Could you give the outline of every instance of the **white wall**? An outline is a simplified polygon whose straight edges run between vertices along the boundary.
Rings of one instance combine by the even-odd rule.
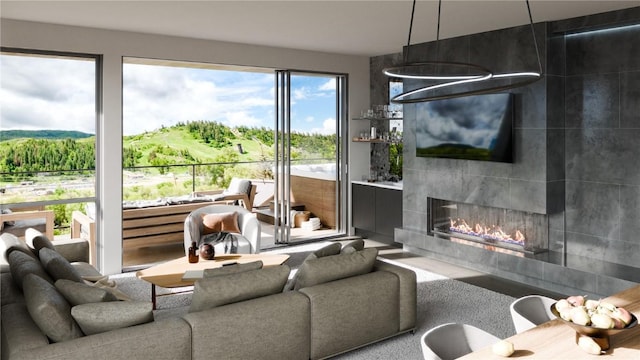
[[[362,110],[369,107],[369,58],[287,49],[145,34],[2,19],[0,26],[0,45],[6,47],[41,50],[74,52],[103,55],[103,113],[98,127],[100,134],[98,141],[98,198],[99,237],[102,245],[99,249],[98,266],[104,274],[120,273],[122,265],[121,223],[122,175],[121,163],[122,153],[122,70],[121,61],[123,57],[139,57],[273,68],[349,73],[349,112],[355,116]],[[350,164],[355,164],[356,171],[350,171],[350,179],[357,179],[368,170],[369,155],[368,148],[355,146],[350,153]],[[350,224],[350,195],[348,220]]]

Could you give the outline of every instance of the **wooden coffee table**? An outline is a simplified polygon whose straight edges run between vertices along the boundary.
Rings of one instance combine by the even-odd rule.
[[[154,310],[156,307],[156,286],[167,288],[171,288],[192,286],[196,279],[183,279],[185,272],[216,268],[222,267],[223,265],[237,263],[247,263],[261,260],[264,267],[280,265],[288,259],[290,255],[282,254],[225,254],[223,255],[215,256],[213,260],[205,260],[201,258],[198,263],[189,263],[186,256],[147,268],[136,273],[137,277],[152,284],[152,294],[151,294]]]

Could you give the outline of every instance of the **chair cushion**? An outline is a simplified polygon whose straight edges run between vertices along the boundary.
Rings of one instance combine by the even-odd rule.
[[[152,302],[134,301],[116,301],[112,302],[88,303],[71,307],[71,314],[82,330],[86,335],[90,335],[150,322],[154,320],[152,306]]]
[[[74,281],[66,279],[59,279],[54,284],[56,288],[65,298],[71,306],[81,305],[87,303],[116,301],[118,300],[114,294],[102,288],[91,286],[84,283]]]
[[[237,263],[233,265],[229,265],[211,269],[205,269],[203,272],[203,278],[208,278],[218,276],[228,275],[248,271],[261,269],[263,266],[263,262],[261,260],[247,263]]]
[[[83,282],[81,275],[79,273],[64,257],[54,250],[45,247],[40,249],[39,254],[40,260],[45,269],[54,281],[61,279],[66,279],[78,282]]]
[[[0,224],[0,231],[2,231],[3,230],[5,225],[10,226],[11,226],[15,225],[15,221],[5,221]],[[8,215],[14,213],[9,209],[2,209],[0,212],[2,214],[4,214]]]
[[[23,284],[23,289],[28,311],[32,319],[51,341],[58,342],[69,340],[83,336],[82,331],[71,315],[71,307],[64,297],[58,292],[54,286],[45,280],[38,276],[33,274],[28,274],[25,278]]]
[[[361,251],[330,256],[305,261],[298,270],[293,288],[295,290],[349,277],[369,273],[373,268],[378,252],[377,248],[368,248]]]
[[[224,305],[248,300],[281,292],[290,272],[290,268],[286,265],[280,265],[254,270],[231,274],[223,276],[217,276],[208,278],[204,278],[195,282],[191,306],[188,312],[196,312]]]
[[[22,290],[24,280],[28,274],[34,274],[51,283],[53,283],[53,281],[39,261],[33,257],[21,251],[11,251],[8,256],[11,274],[14,281],[17,286]]]
[[[202,235],[222,232],[237,233],[241,233],[238,223],[238,212],[228,212],[226,213],[215,213],[203,214],[202,219],[203,228]]]
[[[250,195],[249,193],[252,185],[250,180],[236,178],[232,178],[230,183],[226,190],[223,191],[223,194],[227,195],[238,194],[245,194]]]

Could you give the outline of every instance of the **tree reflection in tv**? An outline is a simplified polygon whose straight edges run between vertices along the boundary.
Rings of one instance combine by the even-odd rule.
[[[416,104],[416,156],[423,157],[435,157],[503,162],[513,162],[513,120],[514,114],[513,95],[508,93],[480,95],[433,101]]]

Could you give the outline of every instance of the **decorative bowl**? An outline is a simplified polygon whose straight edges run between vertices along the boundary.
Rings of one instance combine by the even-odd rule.
[[[587,336],[600,340],[598,343],[602,346],[605,351],[609,346],[609,336],[635,327],[638,323],[637,317],[633,314],[631,314],[632,318],[630,322],[623,328],[615,328],[609,329],[599,328],[587,325],[580,325],[562,318],[556,308],[555,307],[555,303],[551,305],[550,310],[558,319],[571,327],[580,335]]]

